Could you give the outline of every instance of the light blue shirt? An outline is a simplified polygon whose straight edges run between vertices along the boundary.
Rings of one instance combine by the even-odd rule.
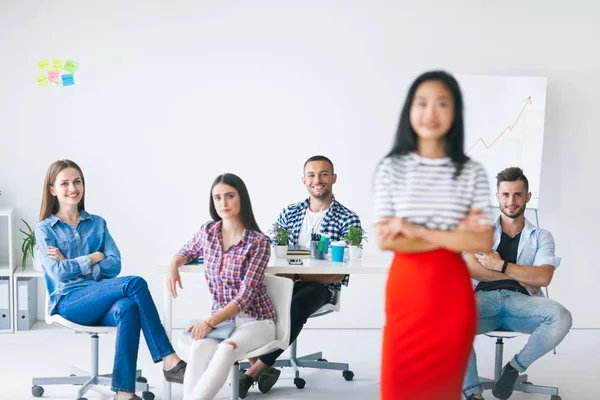
[[[119,250],[109,232],[104,219],[98,216],[89,214],[85,210],[81,210],[77,229],[59,219],[55,215],[51,215],[37,225],[35,230],[36,242],[41,254],[41,260],[45,275],[46,286],[49,294],[48,309],[49,314],[54,314],[56,306],[61,297],[77,289],[88,286],[103,279],[116,277],[120,273],[121,267],[121,259]],[[60,262],[50,258],[45,254],[48,246],[57,247],[66,259]],[[106,258],[93,266],[89,257],[93,252],[102,252]]]
[[[531,224],[525,217],[525,223],[519,241],[516,264],[532,266],[551,265],[556,269],[560,264],[562,258],[555,255],[555,242],[552,234],[548,231]],[[493,249],[496,250],[499,246],[502,234],[502,229],[500,221],[500,217],[497,218],[495,226],[494,241]],[[536,295],[541,297],[545,297],[540,289]],[[474,280],[475,287],[479,281]]]

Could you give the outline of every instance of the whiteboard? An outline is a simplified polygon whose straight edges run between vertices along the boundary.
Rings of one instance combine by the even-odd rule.
[[[529,189],[532,195],[528,208],[538,208],[544,129],[547,79],[543,77],[526,77],[475,75],[455,74],[463,94],[465,114],[465,151],[469,157],[483,164],[487,172],[490,185],[492,204],[496,205],[496,174],[507,167],[517,166],[522,168],[529,181]]]

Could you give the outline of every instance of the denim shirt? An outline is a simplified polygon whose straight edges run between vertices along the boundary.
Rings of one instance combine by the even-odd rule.
[[[81,210],[77,229],[59,219],[55,215],[51,215],[37,225],[35,230],[36,242],[41,254],[41,262],[43,267],[47,289],[49,294],[48,305],[48,311],[50,315],[55,313],[55,309],[61,297],[77,289],[85,287],[103,279],[116,277],[120,273],[121,267],[121,259],[119,250],[109,232],[104,219],[98,216],[89,214],[85,210]],[[50,258],[45,254],[48,246],[57,247],[63,255],[66,260],[58,261]],[[106,258],[93,266],[89,257],[93,252],[102,252]]]
[[[560,264],[562,258],[555,255],[555,242],[551,233],[532,224],[525,218],[525,222],[518,245],[516,265],[523,265],[537,266],[546,265],[551,265],[556,269]],[[500,243],[502,232],[500,220],[499,216],[495,223],[494,242],[493,249],[497,249]],[[541,297],[545,297],[540,289],[536,295]],[[475,287],[479,281],[474,280]]]

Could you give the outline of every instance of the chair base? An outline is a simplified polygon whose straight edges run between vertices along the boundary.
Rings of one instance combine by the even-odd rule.
[[[529,393],[545,394],[550,395],[558,395],[558,388],[545,386],[535,385],[528,381],[528,374],[524,374],[519,376],[514,386],[514,390],[518,392]],[[494,380],[480,377],[479,379],[484,390],[491,390],[495,384]]]
[[[344,363],[330,362],[323,359],[322,352],[313,353],[305,356],[297,357],[297,344],[295,340],[290,347],[290,359],[278,359],[272,367],[290,367],[294,369],[295,379],[300,379],[300,373],[299,368],[310,368],[328,370],[334,370],[343,371],[343,375],[346,380],[352,380],[353,374],[349,369],[349,363]],[[244,362],[240,364],[240,368],[245,369],[250,368],[250,363]],[[351,374],[352,378],[348,379],[349,378]]]
[[[82,398],[84,394],[95,386],[106,386],[110,388],[112,384],[112,374],[92,375],[92,374],[77,367],[71,367],[71,375],[69,376],[54,377],[32,378],[32,386],[53,385],[83,385],[77,392],[77,399]],[[135,382],[135,392],[149,392],[149,385],[144,382]],[[136,370],[136,379],[141,377],[141,370]]]
[[[76,367],[71,367],[71,376],[40,378],[32,378],[32,394],[36,397],[41,397],[44,391],[42,385],[62,385],[69,384],[82,386],[77,392],[77,399],[83,398],[85,393],[95,386],[101,385],[110,387],[112,384],[112,374],[98,374],[99,358],[99,342],[97,333],[90,333],[91,345],[91,373]],[[141,377],[141,370],[136,370],[136,376],[135,391],[147,392],[144,397],[152,398],[155,396],[149,392],[149,385],[145,382],[138,382],[137,379]]]
[[[520,374],[514,386],[514,391],[526,393],[534,393],[550,395],[552,396],[552,400],[558,400],[559,388],[553,387],[535,385],[528,381],[528,374]],[[484,390],[491,390],[493,387],[495,382],[499,379],[501,371],[503,367],[503,337],[497,337],[496,339],[495,360],[494,379],[479,377],[480,382]]]

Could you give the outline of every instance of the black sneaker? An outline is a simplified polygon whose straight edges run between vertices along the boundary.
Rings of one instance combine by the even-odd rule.
[[[243,373],[239,375],[239,384],[238,388],[239,392],[239,398],[244,399],[248,396],[248,392],[249,390],[254,384],[256,380],[252,377]]]
[[[163,370],[164,377],[166,381],[173,383],[177,383],[182,384],[184,378],[185,372],[187,365],[185,361],[181,360],[174,367],[169,370]]]
[[[514,386],[517,379],[520,373],[508,362],[503,368],[500,376],[498,380],[494,385],[492,390],[492,394],[497,398],[501,400],[505,400],[509,399],[513,392]]]
[[[281,373],[281,371],[272,367],[268,367],[260,373],[257,379],[258,385],[260,392],[264,394],[270,391],[270,389],[274,386],[278,379]]]

